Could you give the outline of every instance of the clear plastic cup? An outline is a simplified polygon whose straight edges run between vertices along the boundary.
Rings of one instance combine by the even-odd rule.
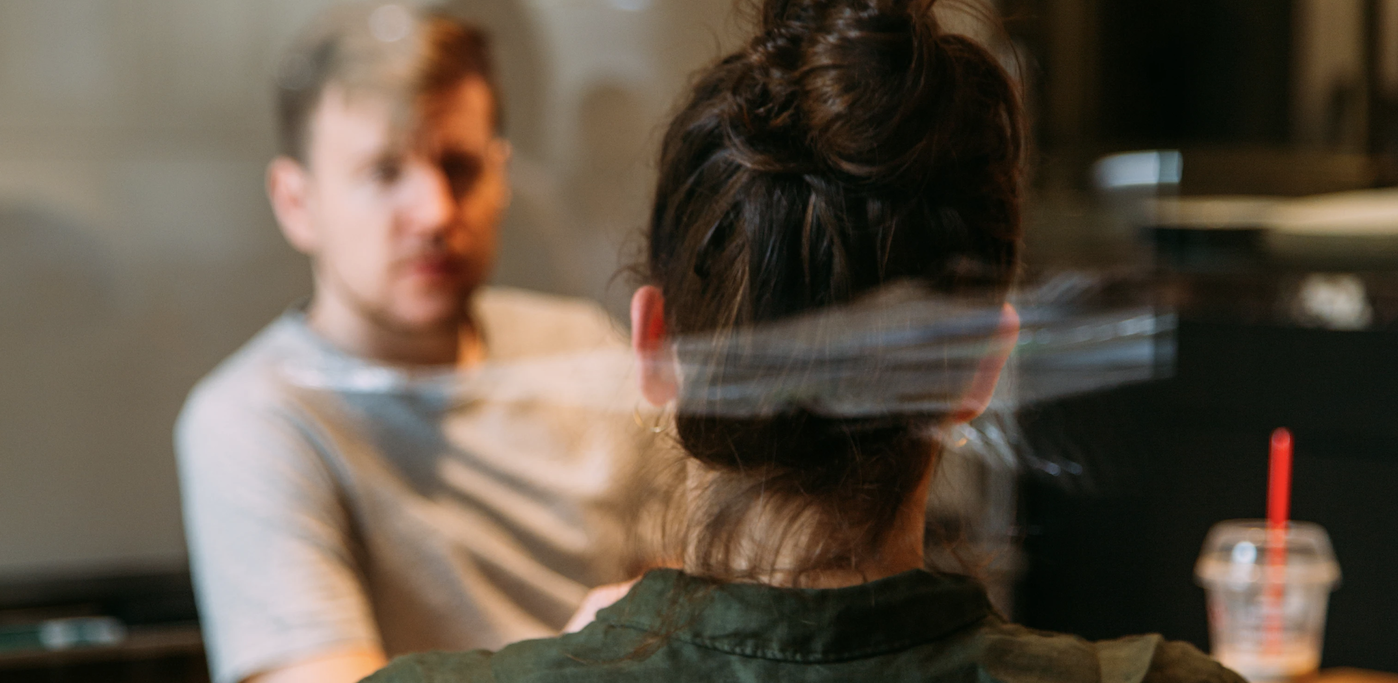
[[[1213,657],[1253,683],[1280,681],[1315,672],[1320,662],[1328,597],[1339,581],[1340,574],[1327,533],[1317,524],[1291,521],[1286,528],[1284,550],[1273,554],[1271,541],[1265,520],[1231,520],[1218,523],[1209,532],[1195,570],[1197,580],[1206,590]]]

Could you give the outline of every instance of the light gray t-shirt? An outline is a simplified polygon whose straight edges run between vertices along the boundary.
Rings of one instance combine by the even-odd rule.
[[[653,439],[631,417],[638,400],[626,371],[626,349],[611,319],[593,304],[513,290],[491,289],[476,295],[476,314],[486,339],[487,361],[473,370],[394,368],[344,354],[308,329],[303,312],[293,309],[270,325],[195,387],[175,428],[191,560],[214,679],[226,683],[334,649],[380,645],[388,655],[435,649],[497,648],[518,640],[557,634],[591,585],[622,579],[637,558],[627,536],[639,486],[636,461]]]

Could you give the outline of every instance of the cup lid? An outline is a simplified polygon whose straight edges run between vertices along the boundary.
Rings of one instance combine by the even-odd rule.
[[[1228,520],[1214,525],[1208,534],[1195,569],[1196,580],[1205,585],[1229,584],[1234,585],[1261,582],[1267,561],[1270,540],[1266,520]],[[1287,583],[1306,583],[1334,585],[1340,580],[1340,568],[1335,559],[1328,535],[1322,527],[1313,523],[1292,521],[1287,524],[1285,539],[1285,575]]]

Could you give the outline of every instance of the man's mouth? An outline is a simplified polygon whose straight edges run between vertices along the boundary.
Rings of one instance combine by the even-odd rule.
[[[412,274],[435,280],[454,280],[458,278],[462,270],[462,265],[458,259],[445,255],[425,255],[411,258],[407,263],[408,269]]]

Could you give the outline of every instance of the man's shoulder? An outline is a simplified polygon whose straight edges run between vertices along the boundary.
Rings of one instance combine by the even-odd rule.
[[[285,383],[280,369],[288,358],[307,353],[305,336],[297,328],[299,323],[293,314],[284,314],[271,322],[208,373],[191,389],[181,413],[180,423],[185,424],[209,415],[274,409],[286,400]]]
[[[476,296],[475,307],[492,353],[496,357],[511,357],[549,355],[625,345],[623,328],[595,302],[587,299],[554,295],[506,287],[490,287],[482,289]]]

